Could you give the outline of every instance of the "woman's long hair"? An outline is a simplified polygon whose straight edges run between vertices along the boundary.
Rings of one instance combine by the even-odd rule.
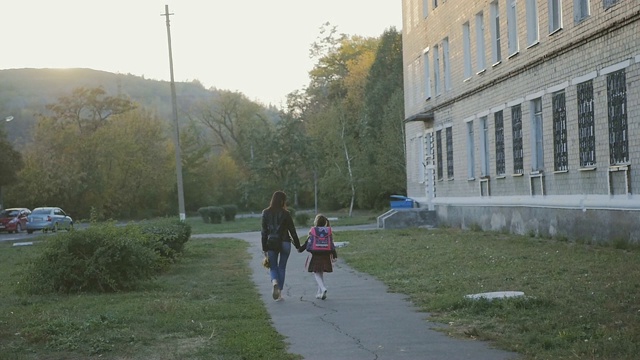
[[[286,201],[287,197],[285,193],[282,191],[275,191],[272,196],[268,210],[276,211],[282,209],[286,210]]]

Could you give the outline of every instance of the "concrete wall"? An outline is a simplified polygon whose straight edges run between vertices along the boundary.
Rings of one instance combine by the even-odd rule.
[[[471,229],[479,226],[484,230],[500,231],[518,234],[586,242],[593,243],[609,243],[617,241],[621,241],[632,244],[640,244],[640,213],[636,211],[620,210],[586,210],[528,207],[458,206],[439,205],[437,209],[437,216],[439,224],[449,226]]]

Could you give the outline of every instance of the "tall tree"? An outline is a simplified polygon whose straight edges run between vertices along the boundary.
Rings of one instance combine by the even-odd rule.
[[[72,114],[87,93],[75,91],[71,96],[49,108],[56,109],[53,116],[42,116],[35,127],[33,137],[34,141],[25,153],[25,166],[18,175],[21,180],[12,189],[13,196],[22,198],[26,206],[34,207],[55,204],[64,208],[79,217],[88,216],[91,208],[106,217],[128,218],[154,214],[166,214],[172,211],[170,207],[170,195],[175,173],[172,152],[172,145],[167,134],[166,123],[144,109],[131,110],[136,106],[130,105],[125,113],[116,101],[114,109],[96,104],[95,109],[100,108],[103,115],[95,117],[89,116],[74,117],[77,121],[68,121],[70,117],[63,117],[59,114]],[[72,104],[69,110],[60,104]]]
[[[362,182],[361,202],[364,207],[371,208],[379,208],[386,205],[390,194],[402,194],[406,192],[406,179],[404,135],[404,105],[402,59],[402,41],[401,34],[394,28],[389,28],[382,34],[375,58],[367,77],[364,92],[364,106],[360,124],[361,141],[360,142],[364,166],[358,175]]]
[[[24,165],[21,153],[17,151],[9,141],[3,128],[0,128],[0,154],[2,154],[0,157],[0,209],[4,207],[4,191],[7,186],[14,184],[18,181],[17,173]]]
[[[323,192],[323,197],[342,206],[348,206],[351,215],[355,204],[359,179],[355,176],[359,160],[359,129],[358,125],[363,106],[363,89],[378,43],[378,39],[353,36],[337,35],[336,29],[326,24],[321,31],[322,37],[312,46],[311,54],[317,58],[317,63],[310,73],[311,80],[307,92],[309,99],[307,117],[311,125],[309,129],[311,137],[317,141],[321,139],[324,144],[331,143],[331,147],[327,148],[323,156],[331,166],[326,166],[321,177],[322,188],[331,189],[331,192]],[[329,135],[332,139],[329,143],[327,139]]]

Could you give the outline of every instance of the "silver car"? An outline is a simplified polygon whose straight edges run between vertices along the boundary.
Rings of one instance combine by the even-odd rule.
[[[40,207],[32,210],[31,214],[27,217],[26,230],[30,234],[37,230],[42,230],[44,233],[50,230],[54,232],[60,229],[73,230],[73,219],[65,213],[60,207]]]

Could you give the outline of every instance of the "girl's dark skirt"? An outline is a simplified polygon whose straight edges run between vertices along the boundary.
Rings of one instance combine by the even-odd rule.
[[[325,254],[312,254],[308,266],[308,272],[332,272],[333,270],[332,264],[330,256],[330,252]]]

